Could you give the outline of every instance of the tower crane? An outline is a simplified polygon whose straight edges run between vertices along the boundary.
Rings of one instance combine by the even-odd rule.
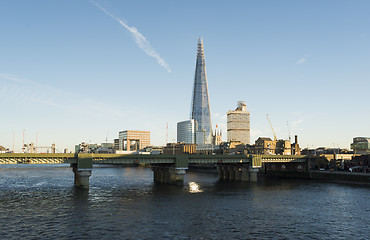
[[[273,128],[269,117],[268,114],[266,116],[269,122],[269,123],[274,135],[274,141],[277,141],[277,138],[275,132]]]

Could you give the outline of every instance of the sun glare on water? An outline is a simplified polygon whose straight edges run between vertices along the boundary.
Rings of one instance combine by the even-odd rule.
[[[189,182],[189,192],[192,193],[200,193],[204,191],[200,190],[200,187],[197,183],[193,182]]]

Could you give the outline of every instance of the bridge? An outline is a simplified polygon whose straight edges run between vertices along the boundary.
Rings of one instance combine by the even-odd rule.
[[[35,153],[31,154],[21,153],[6,153],[0,155],[0,164],[53,164],[70,163],[75,175],[75,186],[89,189],[89,179],[94,164],[131,165],[144,165],[151,166],[154,173],[154,182],[177,184],[183,184],[184,176],[189,165],[205,166],[206,165],[217,165],[218,172],[220,180],[237,181],[249,181],[253,182],[257,181],[257,173],[262,166],[267,163],[295,163],[302,164],[306,162],[305,156],[288,155],[201,155],[197,154],[183,155],[145,154],[131,154],[129,155],[121,154],[49,154]]]

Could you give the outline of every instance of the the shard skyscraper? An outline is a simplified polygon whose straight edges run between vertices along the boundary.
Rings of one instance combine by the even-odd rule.
[[[192,113],[191,115],[192,119],[196,120],[198,124],[198,131],[204,131],[205,144],[212,144],[212,128],[211,121],[209,100],[208,91],[208,86],[207,82],[205,61],[203,45],[203,38],[198,40],[197,54],[195,74],[194,83],[192,103]]]

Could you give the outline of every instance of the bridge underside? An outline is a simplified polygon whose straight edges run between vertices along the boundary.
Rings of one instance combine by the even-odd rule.
[[[177,168],[169,166],[161,166],[155,165],[157,166],[152,166],[153,174],[153,179],[155,183],[162,183],[179,185],[183,185],[184,183],[184,177],[186,173],[186,169]]]
[[[248,165],[236,164],[231,165],[225,164],[219,164],[217,167],[219,180],[224,181],[248,182],[257,182],[257,174],[259,170],[258,168],[252,168],[252,167]]]

